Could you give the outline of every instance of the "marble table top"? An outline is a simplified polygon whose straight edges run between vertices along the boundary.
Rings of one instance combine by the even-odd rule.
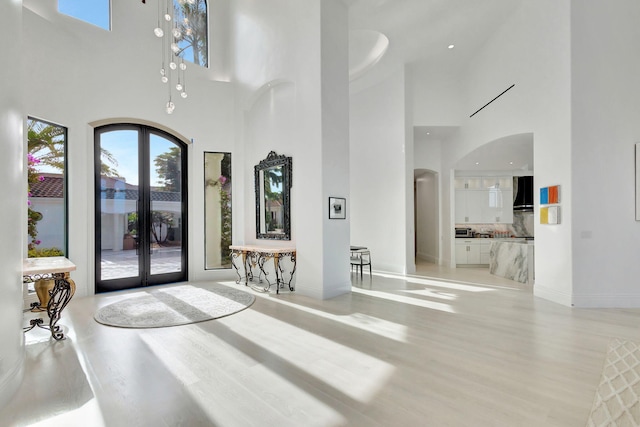
[[[62,273],[76,270],[76,266],[68,259],[62,256],[55,257],[46,257],[28,258],[23,260],[23,275],[26,276],[40,274]]]
[[[239,251],[253,252],[262,253],[274,254],[285,253],[295,253],[297,248],[293,247],[267,247],[251,245],[246,246],[244,245],[231,245],[228,249]]]

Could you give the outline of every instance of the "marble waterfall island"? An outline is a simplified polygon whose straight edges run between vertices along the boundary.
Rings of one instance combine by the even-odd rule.
[[[490,273],[499,276],[522,283],[529,284],[533,284],[533,275],[534,269],[533,265],[534,257],[534,248],[533,241],[508,239],[502,240],[499,239],[492,242],[490,250]]]

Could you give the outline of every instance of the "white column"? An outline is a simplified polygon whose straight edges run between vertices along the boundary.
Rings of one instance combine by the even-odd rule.
[[[349,202],[349,91],[348,68],[348,9],[340,0],[321,0],[319,4],[319,39],[315,49],[308,49],[309,59],[305,79],[298,82],[297,106],[300,123],[300,140],[306,143],[296,151],[294,159],[293,187],[296,209],[292,214],[296,216],[297,273],[296,288],[299,293],[318,298],[330,298],[350,291],[351,287],[349,267]],[[347,200],[347,219],[328,219],[328,201],[329,197],[341,197]]]

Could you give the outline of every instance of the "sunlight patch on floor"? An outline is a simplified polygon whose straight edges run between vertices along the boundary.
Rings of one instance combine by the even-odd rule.
[[[458,296],[454,294],[437,291],[432,290],[427,288],[419,290],[401,290],[401,292],[412,294],[429,297],[430,298],[437,298],[451,301],[457,299]]]
[[[78,426],[105,427],[105,423],[102,417],[100,408],[95,397],[81,407],[35,423],[28,425],[31,427],[49,427],[72,426]]]
[[[460,283],[421,278],[411,276],[397,275],[385,273],[378,273],[374,272],[373,275],[393,279],[405,281],[409,283],[413,283],[428,286],[433,286],[443,288],[465,291],[472,292],[482,292],[495,291],[495,289],[500,287],[489,287],[478,285],[467,285]]]
[[[456,313],[456,312],[451,305],[433,301],[424,300],[406,296],[398,295],[387,292],[369,290],[353,287],[351,292],[367,295],[367,296],[385,299],[391,301],[402,303],[430,309],[451,313]]]
[[[279,348],[278,356],[286,360],[294,366],[351,398],[364,403],[369,402],[380,390],[395,370],[394,366],[369,354],[356,350],[349,346],[315,334],[285,322],[273,318],[255,311],[250,311],[247,317],[256,322],[256,327],[242,332],[244,336],[259,345],[270,348]]]
[[[254,293],[257,298],[265,298],[272,302],[284,305],[317,316],[349,326],[360,329],[369,333],[375,334],[385,338],[404,343],[407,343],[407,335],[408,327],[397,323],[362,313],[352,313],[345,315],[332,314],[316,309],[304,306],[298,303],[276,298],[270,298],[269,294]]]
[[[142,333],[141,338],[158,357],[169,371],[190,388],[203,381],[210,383],[210,387],[231,387],[220,383],[222,373],[203,373],[199,366],[209,366],[213,360],[226,375],[233,375],[234,370],[240,373],[234,377],[234,381],[250,375],[249,383],[255,382],[258,374],[249,372],[256,369],[264,379],[259,380],[267,390],[283,389],[282,396],[305,393],[289,381],[289,374],[299,378],[300,372],[310,376],[317,382],[334,389],[331,395],[342,394],[363,403],[370,402],[395,372],[394,366],[373,356],[327,338],[253,310],[242,313],[242,325],[231,329],[239,336],[239,342],[246,340],[258,348],[246,354],[242,353],[232,360],[216,361],[217,354],[228,354],[230,348],[237,354],[242,346],[215,336],[191,325],[181,333],[181,340],[188,334],[188,339],[183,342],[172,340],[171,348],[165,348],[167,344],[156,338],[152,331]],[[207,381],[207,376],[216,375],[215,381]],[[227,323],[233,325],[232,315]],[[207,358],[201,362],[197,361],[201,357]],[[183,352],[186,358],[179,357]]]
[[[241,336],[235,339],[220,337],[194,325],[188,325],[169,343],[154,331],[146,331],[141,334],[141,338],[176,379],[183,384],[191,397],[205,413],[213,425],[249,425],[252,419],[261,418],[265,425],[293,426],[298,425],[342,425],[345,421],[341,414],[316,397],[302,386],[296,383],[296,378],[288,378],[289,370],[281,372],[266,363],[276,357],[285,362],[305,366],[310,363],[310,356],[297,354],[293,349],[283,348],[282,354],[275,355],[262,347],[254,351],[246,351],[246,347],[241,344],[247,337]],[[259,322],[251,326],[255,333],[268,340],[271,336],[270,331],[279,327],[271,327],[266,319],[253,319],[249,323]]]

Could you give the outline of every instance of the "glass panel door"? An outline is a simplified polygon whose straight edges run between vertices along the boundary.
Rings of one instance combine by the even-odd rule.
[[[125,283],[139,283],[141,275],[141,260],[139,248],[139,220],[141,216],[139,210],[140,203],[139,180],[139,130],[114,130],[100,134],[98,149],[100,153],[99,197],[99,226],[98,259],[99,282],[110,281],[117,279],[129,279]]]
[[[180,272],[182,268],[182,185],[182,158],[181,147],[175,143],[157,134],[151,134],[149,150],[149,168],[151,176],[150,208],[151,216],[149,227],[151,238],[150,265],[150,274],[154,275]]]
[[[104,292],[186,280],[186,201],[186,154],[185,145],[164,132],[144,126],[130,125],[111,125],[96,129],[96,292]]]

